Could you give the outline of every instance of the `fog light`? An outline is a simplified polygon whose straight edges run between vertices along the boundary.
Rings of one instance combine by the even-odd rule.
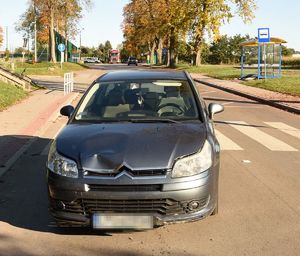
[[[59,210],[64,210],[65,208],[65,204],[61,201],[57,201],[56,204],[56,209]]]
[[[200,206],[200,202],[198,201],[192,201],[188,203],[188,209],[191,211],[193,211],[199,208]]]

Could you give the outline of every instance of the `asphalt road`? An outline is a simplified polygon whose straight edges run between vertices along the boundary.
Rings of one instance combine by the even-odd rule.
[[[300,117],[271,107],[203,85],[199,85],[199,90],[207,102],[218,102],[225,105],[225,112],[215,116],[215,126],[222,148],[220,178],[219,214],[194,223],[178,224],[148,231],[107,233],[87,229],[57,228],[47,211],[47,192],[45,176],[45,166],[47,150],[50,141],[65,122],[65,118],[60,118],[47,129],[42,137],[38,138],[28,150],[0,180],[0,255],[111,255],[134,256],[163,255],[188,255],[192,256],[217,255],[299,255],[300,245]]]
[[[116,70],[133,69],[140,69],[144,67],[140,64],[137,65],[139,66],[133,65],[127,65],[126,63],[123,63],[119,64],[84,64],[87,65],[93,69],[104,70]]]

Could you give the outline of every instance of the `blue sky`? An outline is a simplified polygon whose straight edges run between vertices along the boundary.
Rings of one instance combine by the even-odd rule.
[[[229,24],[224,25],[221,29],[222,34],[234,35],[237,34],[250,34],[250,36],[257,36],[257,27],[270,27],[271,36],[283,38],[288,41],[287,46],[300,50],[300,30],[298,27],[300,24],[299,12],[300,8],[300,1],[296,0],[257,0],[258,8],[256,12],[256,17],[251,24],[244,24],[241,19],[237,17],[232,19]],[[121,24],[123,19],[122,12],[123,7],[130,0],[94,0],[94,7],[88,12],[84,12],[84,16],[80,24],[82,28],[82,45],[91,46],[98,46],[102,41],[111,40],[113,47],[122,42],[123,38],[121,28]],[[15,32],[14,27],[20,16],[26,8],[27,4],[27,0],[0,0],[0,24],[4,29],[8,26],[9,38],[9,50],[22,45],[22,35]],[[77,45],[79,45],[79,37],[73,41]],[[5,48],[6,42],[1,49]]]

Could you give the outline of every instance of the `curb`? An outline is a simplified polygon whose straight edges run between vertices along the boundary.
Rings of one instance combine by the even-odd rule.
[[[300,109],[292,107],[282,104],[278,103],[268,100],[249,94],[247,94],[243,92],[229,88],[217,85],[209,82],[203,81],[204,80],[194,78],[193,80],[199,83],[201,83],[211,87],[225,91],[236,95],[240,96],[256,101],[263,103],[270,106],[275,107],[282,110],[292,113],[300,115]]]
[[[55,109],[51,115],[48,115],[43,125],[38,127],[33,130],[33,134],[31,134],[31,136],[35,136],[41,134],[47,129],[47,125],[45,126],[49,121],[52,122],[57,119],[60,114],[59,109],[63,106],[71,103],[78,97],[79,93],[73,93],[73,95],[72,95],[59,104]],[[0,168],[0,177],[6,173],[14,164],[38,138],[34,137],[27,142],[22,146],[21,146],[15,154],[6,161],[5,166]],[[34,120],[33,123],[35,122]]]

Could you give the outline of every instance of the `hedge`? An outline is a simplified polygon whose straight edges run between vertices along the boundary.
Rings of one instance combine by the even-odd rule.
[[[283,58],[282,63],[283,66],[286,67],[300,68],[300,58]]]

